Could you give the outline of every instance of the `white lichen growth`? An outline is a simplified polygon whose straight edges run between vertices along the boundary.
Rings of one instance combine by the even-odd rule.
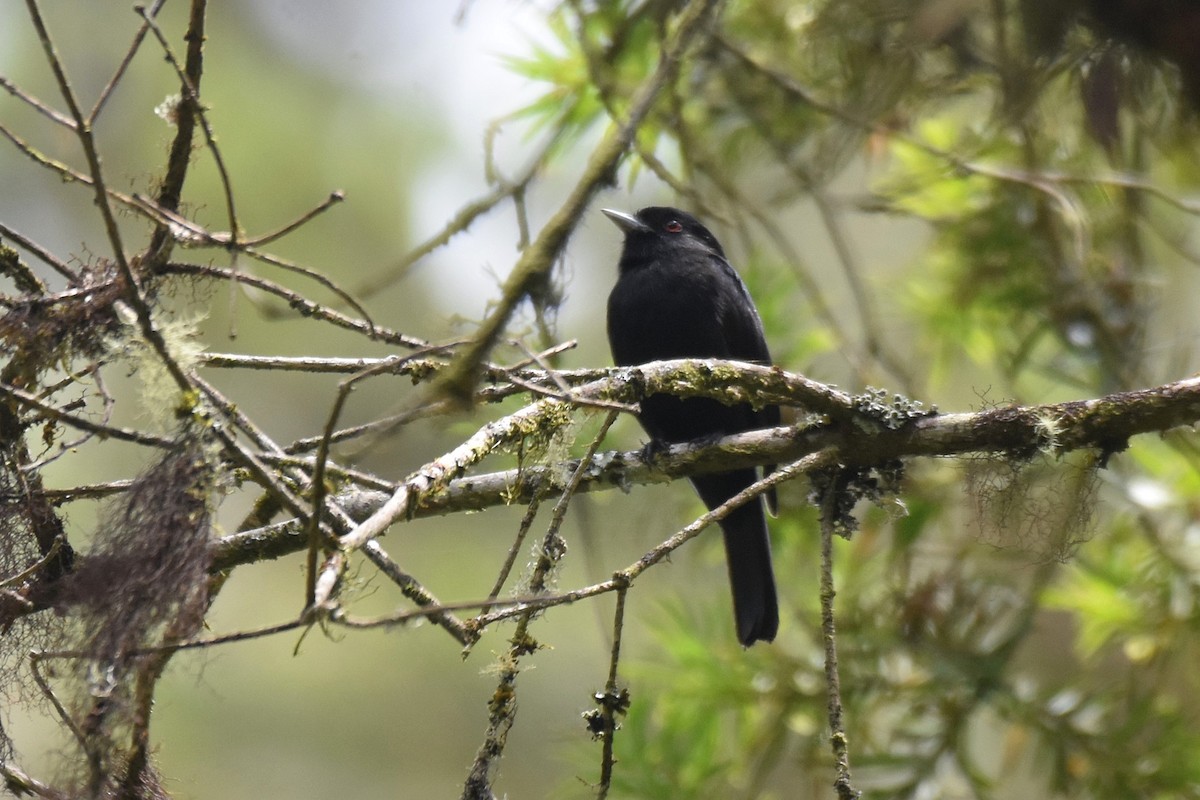
[[[1058,440],[1063,428],[1062,419],[1047,413],[1040,413],[1035,424],[1035,434],[1037,438],[1037,445],[1039,450],[1046,455],[1055,455],[1058,450]]]
[[[157,351],[144,339],[134,311],[123,303],[118,303],[116,308],[123,328],[110,342],[110,352],[117,353],[130,364],[130,376],[135,376],[140,385],[139,397],[143,414],[162,431],[172,430],[177,423],[177,411],[187,403],[178,385]],[[156,314],[153,325],[165,344],[170,357],[186,372],[190,372],[197,366],[203,347],[198,329],[204,315],[187,318],[165,318]]]
[[[168,96],[158,105],[154,109],[154,114],[162,119],[169,125],[173,127],[177,126],[178,122],[180,108],[183,102],[183,98],[181,94],[176,93]]]

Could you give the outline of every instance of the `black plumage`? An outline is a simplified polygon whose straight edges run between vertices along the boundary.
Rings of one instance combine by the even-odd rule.
[[[746,287],[727,259],[717,239],[692,215],[670,207],[648,207],[632,215],[607,209],[603,212],[625,232],[624,248],[618,266],[619,276],[608,300],[607,327],[614,360],[617,365],[636,365],[658,360],[701,357],[771,363],[761,320]],[[738,639],[744,645],[773,640],[778,628],[778,608],[763,497],[737,508],[721,521],[730,578]],[[658,443],[675,443],[715,437],[780,424],[779,406],[766,406],[756,411],[748,404],[728,406],[707,398],[681,399],[666,395],[652,395],[642,400],[639,420],[649,435]],[[692,482],[708,509],[716,507],[757,480],[757,469],[743,469],[693,477]],[[774,493],[765,498],[773,509]]]

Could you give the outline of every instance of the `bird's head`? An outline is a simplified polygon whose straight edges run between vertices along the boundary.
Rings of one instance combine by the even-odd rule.
[[[723,249],[713,234],[691,214],[675,208],[653,206],[644,208],[632,215],[612,209],[602,209],[603,213],[625,232],[625,245],[627,253],[631,249],[642,252],[697,250],[712,253],[724,259]]]

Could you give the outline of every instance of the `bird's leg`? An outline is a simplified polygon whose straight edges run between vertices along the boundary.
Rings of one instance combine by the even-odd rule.
[[[671,443],[661,439],[651,439],[641,448],[641,456],[647,463],[651,463],[668,450]]]
[[[724,431],[713,431],[715,432],[707,433],[688,442],[689,446],[697,448],[707,447],[718,442],[728,434]]]

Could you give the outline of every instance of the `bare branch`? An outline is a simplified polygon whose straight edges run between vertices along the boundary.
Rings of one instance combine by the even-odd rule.
[[[12,398],[21,406],[35,409],[46,416],[78,429],[106,437],[169,450],[176,443],[171,439],[117,426],[98,424],[84,417],[63,411],[18,388],[0,382],[0,395]]]
[[[119,83],[144,39],[149,27],[148,23],[144,21],[125,53],[113,75],[100,93],[87,118],[89,125],[94,124],[107,101]],[[156,0],[146,15],[152,18],[156,16],[166,0]]]
[[[367,321],[353,318],[315,302],[273,281],[251,274],[241,273],[228,269],[210,265],[170,262],[159,267],[158,274],[180,274],[215,278],[240,283],[260,289],[281,298],[299,315],[321,320],[365,335],[370,339],[415,349],[429,347],[430,343],[422,339],[371,324]]]
[[[834,477],[829,483],[821,505],[821,586],[820,590],[822,639],[825,657],[824,668],[826,681],[827,703],[831,748],[834,756],[836,777],[834,786],[841,800],[854,800],[861,795],[852,785],[849,763],[849,745],[844,726],[837,652],[836,629],[833,602],[835,594],[833,574],[833,540],[836,526],[838,499],[837,495],[844,489],[840,477]]]
[[[251,238],[244,239],[242,244],[247,247],[256,247],[277,240],[298,229],[319,215],[345,200],[345,194],[339,190],[335,190],[322,202],[292,221],[273,231]],[[229,240],[232,242],[232,232]]]
[[[4,76],[0,76],[0,87],[7,91],[15,97],[21,100],[58,125],[74,130],[76,125],[71,119],[43,102],[36,97],[26,92]]]
[[[171,212],[178,212],[185,180],[189,168],[195,123],[200,111],[199,92],[203,68],[203,51],[205,24],[206,0],[191,0],[187,35],[188,49],[181,82],[181,106],[175,118],[176,134],[171,145],[164,177],[154,204]],[[159,224],[146,251],[154,264],[164,261],[170,253],[172,239],[169,227]],[[138,9],[146,25],[154,28],[152,17],[142,9]]]

